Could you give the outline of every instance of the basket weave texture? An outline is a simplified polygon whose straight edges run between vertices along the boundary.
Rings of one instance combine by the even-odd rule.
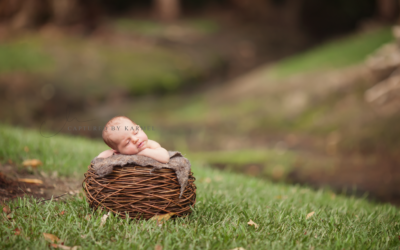
[[[194,206],[196,199],[196,187],[194,183],[195,179],[192,172],[189,174],[188,183],[180,200],[180,187],[174,170],[166,168],[154,171],[150,174],[151,167],[147,167],[131,165],[127,165],[123,167],[115,166],[112,173],[104,177],[97,176],[91,163],[88,168],[88,171],[84,174],[85,178],[82,184],[85,191],[87,200],[92,208],[97,209],[101,207],[118,214],[124,219],[127,213],[130,218],[139,219],[141,218],[148,219],[156,215],[174,213],[178,216],[183,216],[191,213],[191,206]]]

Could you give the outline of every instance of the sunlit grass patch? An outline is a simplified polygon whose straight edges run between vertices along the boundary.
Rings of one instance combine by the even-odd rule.
[[[366,59],[367,56],[382,45],[391,41],[394,39],[391,33],[391,29],[389,27],[385,27],[376,30],[352,35],[338,39],[332,40],[326,43],[294,56],[292,56],[277,63],[271,70],[271,76],[281,77],[288,76],[295,74],[315,71],[323,69],[328,69],[346,66],[361,62]]]
[[[44,163],[38,170],[49,171],[56,171],[61,175],[77,175],[81,176],[86,170],[92,159],[104,150],[109,148],[103,143],[88,140],[82,137],[72,137],[54,133],[24,129],[23,128],[0,125],[0,161],[3,163],[11,162],[21,167],[23,161],[29,159],[37,159]]]
[[[16,200],[7,204],[11,214],[1,213],[0,236],[0,248],[40,249],[49,246],[42,233],[52,234],[60,238],[65,246],[80,246],[85,249],[154,249],[157,244],[166,249],[232,249],[240,246],[246,249],[311,249],[397,249],[400,245],[398,238],[400,227],[400,210],[394,206],[376,204],[360,199],[333,194],[328,190],[313,191],[305,187],[274,184],[258,179],[197,166],[193,166],[193,171],[196,175],[197,201],[192,213],[189,217],[170,219],[159,227],[155,221],[131,221],[110,214],[102,225],[102,219],[106,212],[93,212],[81,195],[71,197],[63,202],[50,201],[38,204],[35,200],[25,198]],[[257,229],[247,224],[251,219],[258,225]]]

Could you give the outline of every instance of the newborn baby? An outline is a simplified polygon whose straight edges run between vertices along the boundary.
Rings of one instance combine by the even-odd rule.
[[[112,149],[104,151],[96,157],[105,158],[112,156],[113,154],[138,155],[143,155],[154,159],[162,163],[168,163],[170,158],[167,150],[161,147],[160,144],[152,140],[148,140],[148,137],[140,127],[127,117],[123,116],[113,117],[110,121],[108,121],[102,135],[104,142]]]

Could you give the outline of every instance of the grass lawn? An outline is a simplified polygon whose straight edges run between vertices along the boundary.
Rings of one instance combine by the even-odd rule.
[[[389,26],[375,30],[351,35],[340,39],[332,40],[308,51],[292,56],[277,63],[272,69],[271,75],[280,77],[294,75],[299,73],[312,72],[318,70],[322,70],[351,65],[362,62],[369,55],[378,48],[384,44],[393,41],[393,37]]]
[[[45,249],[50,244],[43,238],[43,233],[54,234],[63,241],[65,246],[80,246],[84,249],[155,249],[155,245],[161,245],[164,249],[231,249],[239,247],[246,249],[400,249],[400,209],[387,204],[378,204],[359,198],[336,195],[328,190],[314,191],[306,187],[276,184],[260,179],[232,173],[215,170],[192,161],[192,169],[197,179],[197,202],[191,216],[167,221],[160,227],[151,221],[128,221],[111,215],[103,226],[100,226],[103,212],[92,212],[81,194],[69,198],[66,203],[51,201],[37,204],[35,200],[27,198],[15,200],[7,204],[12,212],[7,220],[5,213],[1,212],[0,219],[0,249]],[[106,148],[102,142],[56,135],[50,138],[44,138],[37,132],[0,125],[1,142],[0,160],[3,164],[10,159],[17,164],[28,158],[35,158],[43,160],[43,171],[57,171],[63,175],[76,175],[82,179],[87,165],[99,151]],[[258,228],[246,225],[250,220],[258,224]],[[310,218],[306,217],[310,212],[315,212]],[[24,151],[25,146],[29,147],[29,152]]]

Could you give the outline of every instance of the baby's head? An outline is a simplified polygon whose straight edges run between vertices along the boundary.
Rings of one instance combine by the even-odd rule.
[[[138,153],[147,147],[147,143],[148,139],[147,136],[139,126],[127,117],[123,116],[117,116],[108,121],[104,129],[103,128],[102,136],[105,143],[117,153],[125,154],[130,155]]]

